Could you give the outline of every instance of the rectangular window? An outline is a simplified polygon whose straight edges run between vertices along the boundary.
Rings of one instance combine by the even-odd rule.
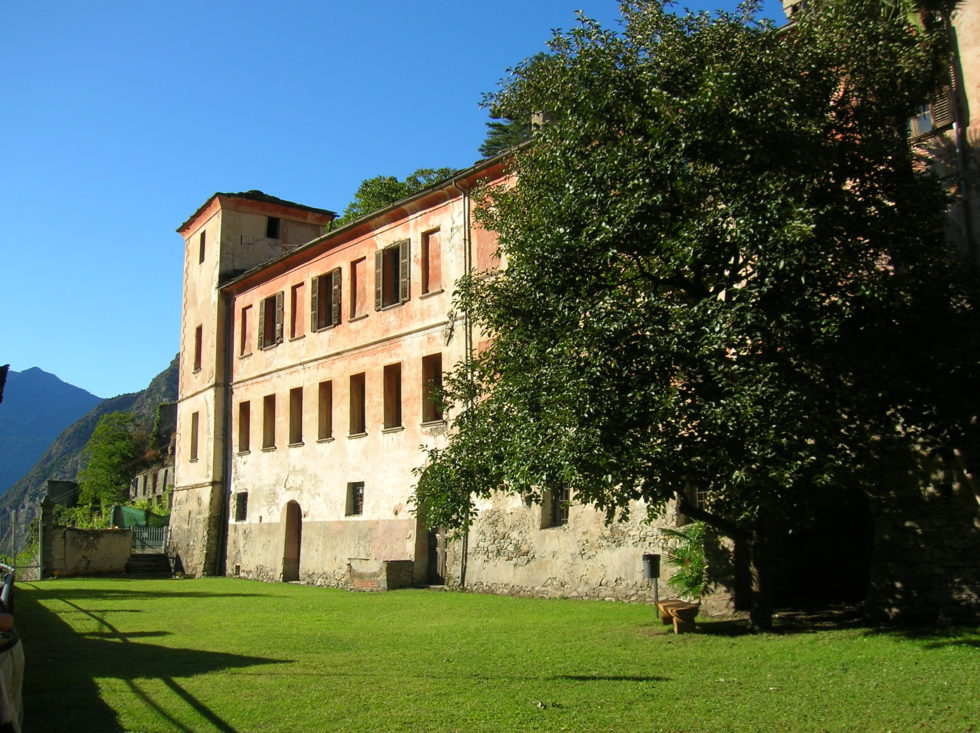
[[[280,219],[276,217],[268,217],[267,220],[266,237],[273,239],[280,239]]]
[[[290,338],[294,339],[303,335],[304,331],[304,283],[300,283],[292,286],[290,293]]]
[[[440,230],[436,229],[422,235],[422,259],[421,290],[423,294],[437,291],[441,289],[441,257]]]
[[[333,411],[332,388],[332,381],[320,382],[318,389],[318,440],[327,440],[332,438],[332,421]]]
[[[552,490],[546,490],[542,492],[542,505],[541,528],[546,528],[563,526],[568,524],[570,493],[566,486]]]
[[[234,521],[239,522],[245,521],[247,517],[247,502],[248,496],[247,492],[237,492],[235,496],[234,517]]]
[[[443,417],[440,392],[442,385],[442,354],[433,354],[422,358],[422,423],[441,421]]]
[[[194,412],[191,416],[190,445],[190,461],[198,461],[199,428],[199,412]]]
[[[199,264],[204,263],[205,259],[206,251],[206,234],[203,230],[199,236]]]
[[[260,348],[265,349],[275,346],[283,341],[284,293],[280,291],[274,295],[266,298],[262,301],[259,313],[259,336]]]
[[[194,360],[193,369],[195,372],[201,370],[202,366],[203,327],[200,325],[195,328],[194,353]]]
[[[365,373],[361,373],[350,376],[349,413],[349,435],[363,435],[366,431],[365,378]]]
[[[250,401],[244,401],[239,403],[238,424],[238,452],[248,452],[250,449]]]
[[[350,266],[350,313],[349,317],[351,320],[365,314],[367,310],[366,258],[361,258],[352,262]]]
[[[302,444],[303,438],[303,387],[298,387],[290,390],[290,414],[289,445],[295,445]]]
[[[252,342],[250,325],[252,317],[252,306],[244,306],[240,312],[240,356],[244,356],[250,354],[252,349]]]
[[[341,321],[341,293],[342,281],[340,268],[335,268],[329,272],[317,277],[312,280],[311,293],[311,330],[320,330],[338,325]]]
[[[384,429],[401,427],[402,421],[401,363],[384,366]]]
[[[378,310],[405,302],[410,298],[410,240],[406,239],[375,252],[375,309]]]
[[[262,445],[263,449],[275,449],[276,396],[273,394],[264,397],[263,402],[263,441]]]
[[[345,514],[348,516],[354,516],[363,514],[364,491],[364,482],[350,482],[347,486],[347,496]]]

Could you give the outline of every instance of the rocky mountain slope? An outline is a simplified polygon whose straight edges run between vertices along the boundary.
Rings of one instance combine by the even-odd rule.
[[[8,489],[29,470],[61,432],[104,400],[80,388],[66,383],[56,376],[35,367],[20,372],[10,370],[4,392],[4,400],[0,407],[0,495]]]
[[[147,426],[151,426],[157,407],[160,403],[177,401],[178,360],[176,356],[169,366],[152,380],[145,390],[140,392],[125,394],[102,401],[58,436],[29,471],[0,498],[0,507],[26,509],[30,515],[39,500],[43,497],[48,479],[75,480],[81,465],[81,452],[102,415],[115,411],[133,411],[146,420]],[[6,406],[6,392],[3,406]]]

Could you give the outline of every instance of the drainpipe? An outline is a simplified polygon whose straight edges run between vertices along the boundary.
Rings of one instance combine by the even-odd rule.
[[[474,271],[473,262],[471,226],[471,209],[470,190],[462,187],[454,178],[453,185],[460,193],[463,207],[464,267],[464,274],[469,275]],[[471,319],[468,312],[464,311],[463,316],[464,346],[464,360],[467,364],[473,359],[473,339]],[[466,574],[468,563],[468,550],[469,524],[467,523],[461,540],[460,587],[466,589]]]
[[[221,296],[225,310],[224,318],[223,361],[223,385],[219,388],[223,391],[224,402],[220,415],[220,424],[215,434],[223,436],[224,441],[222,473],[221,502],[219,514],[218,545],[216,574],[226,576],[229,511],[232,483],[232,449],[233,441],[230,431],[232,407],[232,376],[234,333],[234,312],[231,295],[222,292]]]

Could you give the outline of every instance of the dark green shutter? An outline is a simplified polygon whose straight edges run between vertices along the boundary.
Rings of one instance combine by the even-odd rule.
[[[341,273],[341,268],[336,268],[331,273],[331,325],[339,325],[341,321],[341,300],[342,294],[341,290],[342,286]]]
[[[311,330],[315,331],[320,329],[321,325],[318,319],[319,280],[319,277],[313,277],[311,284],[311,317],[310,315]]]
[[[284,294],[282,290],[275,295],[276,315],[275,343],[277,344],[282,343],[283,339],[284,326]]]
[[[375,309],[379,311],[382,307],[383,301],[383,250],[376,250],[375,255]]]
[[[265,301],[260,301],[258,324],[258,344],[260,349],[266,348],[265,337]]]
[[[410,240],[406,239],[399,243],[399,302],[406,302],[410,297]]]

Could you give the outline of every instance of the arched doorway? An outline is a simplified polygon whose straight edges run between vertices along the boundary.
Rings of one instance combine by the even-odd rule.
[[[296,501],[289,501],[285,508],[285,517],[284,548],[282,572],[282,578],[283,582],[295,581],[299,580],[302,531],[302,516],[300,507]]]

